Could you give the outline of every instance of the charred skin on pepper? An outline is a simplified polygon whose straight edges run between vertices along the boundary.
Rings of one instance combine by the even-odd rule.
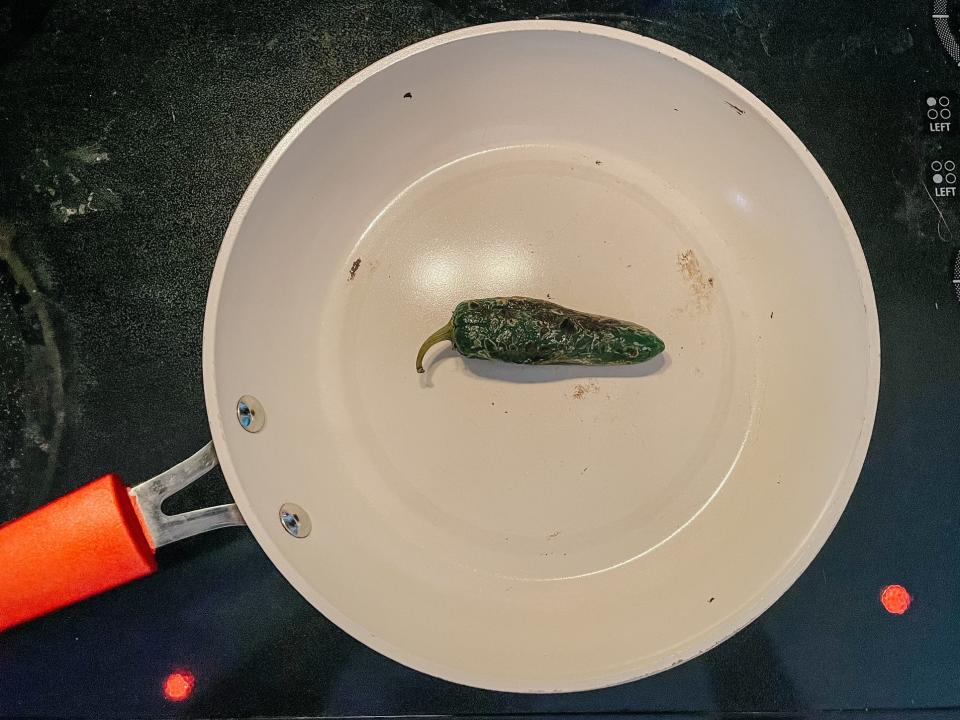
[[[458,352],[466,357],[525,364],[627,365],[643,362],[659,355],[665,348],[663,341],[648,329],[635,323],[573,310],[549,301],[523,297],[497,297],[463,301],[456,306],[449,322],[426,339],[418,352],[416,363],[417,372],[424,372],[422,361],[427,350],[436,343],[448,340]]]

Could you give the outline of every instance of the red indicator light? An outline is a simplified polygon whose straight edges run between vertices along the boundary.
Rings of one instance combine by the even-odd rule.
[[[163,693],[165,698],[170,701],[176,702],[180,702],[189,698],[192,693],[195,683],[195,678],[193,674],[188,671],[181,670],[170,673],[165,679],[163,685]]]
[[[897,615],[902,615],[907,612],[912,602],[912,598],[910,594],[904,586],[897,584],[893,584],[885,587],[882,591],[880,598],[882,605],[889,613]]]

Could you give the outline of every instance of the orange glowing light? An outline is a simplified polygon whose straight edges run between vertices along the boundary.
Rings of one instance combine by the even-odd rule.
[[[885,587],[882,592],[880,598],[882,604],[889,613],[897,615],[902,615],[907,612],[912,602],[912,598],[910,594],[904,586],[897,584],[893,584]]]
[[[163,691],[165,699],[175,702],[180,702],[189,698],[192,693],[195,683],[195,678],[193,674],[188,671],[182,670],[170,673],[165,679],[163,685]]]

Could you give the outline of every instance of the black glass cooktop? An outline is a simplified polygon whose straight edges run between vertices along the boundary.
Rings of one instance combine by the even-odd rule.
[[[15,517],[107,471],[117,471],[133,484],[190,455],[208,440],[201,384],[200,337],[207,285],[222,234],[239,197],[272,146],[305,111],[350,74],[408,43],[464,25],[537,16],[604,23],[654,37],[701,57],[753,91],[790,125],[828,173],[857,227],[872,274],[881,323],[883,372],[876,431],[857,490],[828,544],[791,590],[756,622],[709,653],[663,674],[620,687],[573,695],[527,696],[479,691],[433,679],[387,660],[347,636],[309,606],[279,575],[244,528],[218,531],[160,550],[158,574],[0,635],[0,717],[204,717],[761,712],[799,714],[835,711],[942,717],[960,704],[960,322],[954,270],[959,239],[960,71],[953,2],[709,0],[627,2],[447,0],[411,2],[65,2],[0,0],[0,521]],[[223,479],[213,474],[175,500],[183,508],[227,500]]]

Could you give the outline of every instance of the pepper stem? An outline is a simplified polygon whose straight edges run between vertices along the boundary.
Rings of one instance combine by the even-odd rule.
[[[452,319],[447,324],[429,336],[420,347],[416,360],[416,369],[418,373],[425,373],[422,363],[423,359],[428,349],[435,344],[444,340],[453,340],[453,328]]]

